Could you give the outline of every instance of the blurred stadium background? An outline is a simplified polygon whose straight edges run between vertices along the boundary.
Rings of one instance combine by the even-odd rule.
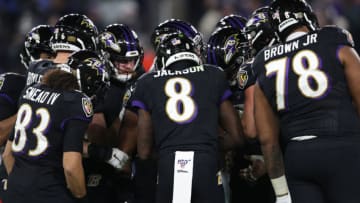
[[[65,14],[74,12],[84,14],[91,18],[101,31],[107,25],[113,23],[125,23],[132,27],[138,33],[146,55],[145,61],[147,67],[153,56],[149,40],[153,28],[161,22],[170,18],[177,18],[188,21],[198,28],[204,35],[205,43],[215,24],[222,16],[234,13],[247,17],[252,11],[261,6],[268,4],[271,0],[0,0],[0,42],[1,46],[0,53],[0,73],[10,71],[23,73],[25,70],[20,62],[19,56],[19,52],[22,46],[25,34],[33,27],[40,24],[46,24],[53,25],[59,17]],[[317,14],[319,19],[320,25],[331,24],[335,24],[349,30],[353,35],[355,42],[357,51],[359,52],[360,36],[360,0],[308,0]]]

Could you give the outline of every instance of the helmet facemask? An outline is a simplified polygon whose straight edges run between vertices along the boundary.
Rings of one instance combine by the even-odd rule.
[[[126,82],[134,78],[137,73],[141,69],[143,57],[143,49],[140,44],[136,33],[132,30],[126,25],[122,24],[112,24],[107,26],[103,32],[99,36],[100,49],[102,54],[106,60],[108,66],[110,70],[111,76],[114,79],[122,83]],[[128,67],[133,61],[132,67]]]
[[[111,77],[121,82],[126,82],[132,79],[134,75],[135,75],[140,63],[140,58],[139,56],[129,57],[116,56],[115,54],[112,54],[108,62],[111,69]],[[126,70],[121,70],[121,67],[126,66],[130,63],[131,63],[133,62],[133,64],[129,64],[133,67],[129,68],[124,69]]]

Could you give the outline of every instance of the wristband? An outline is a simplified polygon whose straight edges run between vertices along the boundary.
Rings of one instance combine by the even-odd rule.
[[[285,175],[284,175],[282,176],[281,176],[277,178],[271,179],[271,181],[274,191],[276,195],[277,196],[281,196],[285,195],[289,193],[289,191]]]

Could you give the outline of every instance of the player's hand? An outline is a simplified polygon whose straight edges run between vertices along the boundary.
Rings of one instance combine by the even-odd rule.
[[[286,193],[288,194],[278,197],[277,195],[276,199],[276,203],[292,203],[292,202],[291,198],[290,193]]]
[[[113,148],[109,146],[102,146],[95,144],[92,143],[85,146],[87,146],[87,153],[90,158],[96,159],[104,161],[112,166],[117,169],[120,170],[123,168],[127,161],[128,161],[129,157],[126,153],[122,151],[117,148]]]
[[[124,152],[116,148],[112,148],[112,153],[110,159],[106,161],[107,163],[111,165],[115,168],[119,170],[120,170],[124,167],[126,163],[129,159],[129,156]]]
[[[247,155],[243,157],[251,162],[251,165],[248,167],[244,169],[241,169],[239,174],[241,178],[242,178],[250,182],[254,182],[264,175],[266,174],[266,167],[264,161],[263,156],[259,155]]]

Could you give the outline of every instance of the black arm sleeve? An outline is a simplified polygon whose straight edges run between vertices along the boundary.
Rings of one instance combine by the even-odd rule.
[[[89,123],[81,120],[75,120],[75,119],[67,122],[67,123],[64,130],[64,136],[63,151],[65,152],[69,151],[73,151],[82,153],[84,135],[86,131]]]
[[[0,120],[3,120],[17,113],[17,107],[15,103],[11,103],[8,99],[5,98],[0,95]]]
[[[112,148],[108,146],[102,146],[91,143],[88,147],[88,151],[89,157],[100,160],[105,161],[109,160],[111,158],[112,154]]]

